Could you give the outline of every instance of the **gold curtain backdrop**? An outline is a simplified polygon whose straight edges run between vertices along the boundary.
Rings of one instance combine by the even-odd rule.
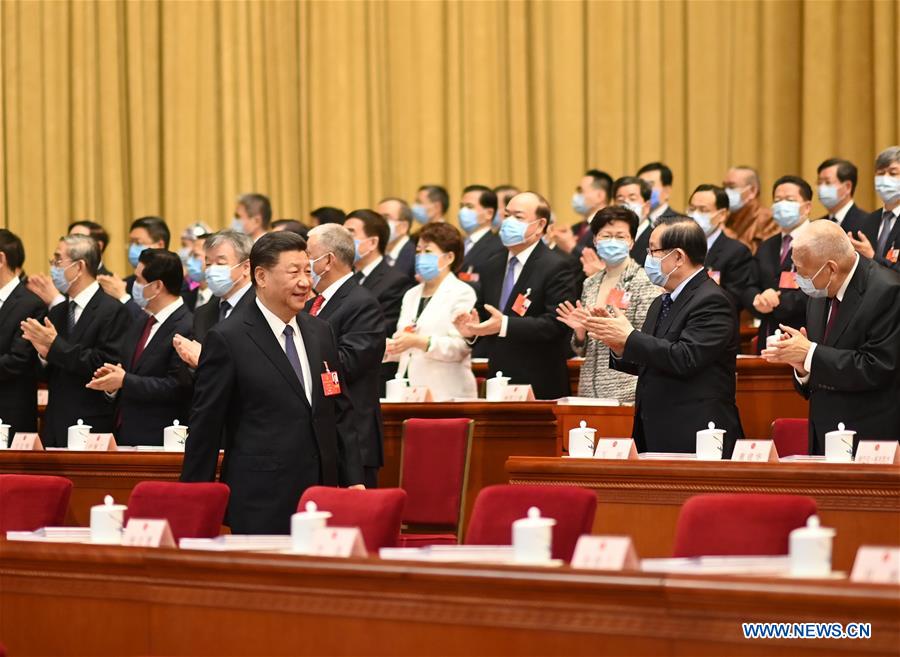
[[[49,251],[70,220],[89,217],[105,224],[113,237],[106,259],[114,271],[125,272],[124,238],[131,219],[157,213],[168,220],[175,238],[188,223],[202,218],[217,229],[228,225],[237,193],[256,190],[271,196],[276,217],[306,218],[311,208],[327,204],[349,209],[370,206],[385,194],[411,198],[419,183],[445,183],[454,205],[464,184],[510,182],[547,194],[561,221],[576,220],[568,202],[577,178],[591,165],[621,176],[652,160],[665,160],[675,172],[673,207],[683,209],[689,190],[701,182],[719,182],[729,163],[758,165],[766,199],[775,176],[797,172],[813,183],[817,162],[836,154],[860,165],[859,204],[873,209],[873,159],[878,150],[900,141],[900,4],[895,0],[408,1],[29,1],[6,0],[0,4],[0,222],[23,237],[29,254],[26,270],[44,270]]]

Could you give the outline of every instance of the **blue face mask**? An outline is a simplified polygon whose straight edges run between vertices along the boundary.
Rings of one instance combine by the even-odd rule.
[[[661,273],[662,261],[669,257],[675,251],[670,251],[667,255],[662,258],[657,258],[648,253],[644,265],[645,272],[652,283],[660,287],[664,287],[672,273],[677,270],[677,267],[667,274]]]
[[[220,264],[208,266],[205,271],[205,277],[208,287],[214,296],[221,298],[225,296],[231,290],[235,283],[231,276],[232,270],[236,267],[243,263],[239,263],[232,267]]]
[[[877,193],[884,203],[888,204],[900,199],[900,178],[886,175],[875,176],[875,188]]]
[[[660,203],[660,192],[659,188],[654,188],[652,189],[650,201],[651,210],[654,210],[659,207]]]
[[[616,239],[602,239],[595,244],[596,251],[599,257],[609,265],[614,266],[619,264],[625,260],[628,256],[630,251],[628,244],[624,240]]]
[[[72,284],[78,277],[69,282],[65,276],[65,270],[77,263],[73,263],[65,267],[52,266],[50,270],[50,276],[53,283],[57,290],[63,295],[67,294]]]
[[[246,233],[243,222],[238,218],[236,217],[232,220],[230,229],[235,232],[242,233]]]
[[[144,291],[147,284],[141,284],[136,281],[133,283],[131,295],[133,300],[140,308],[145,309],[152,300],[156,298],[159,295],[155,295],[149,299],[144,296]]]
[[[780,227],[785,230],[790,230],[799,224],[801,220],[800,207],[800,203],[794,201],[782,200],[773,204],[772,208],[773,218]]]
[[[360,244],[361,240],[357,239],[354,239],[354,264],[358,263],[361,259],[367,256],[371,253],[371,250],[364,253],[360,253]]]
[[[742,189],[736,188],[726,188],[725,191],[728,197],[729,203],[729,211],[734,212],[742,208],[745,204],[742,198]]]
[[[492,220],[492,229],[499,230],[502,224],[502,217],[499,208],[495,213],[495,214]]]
[[[826,287],[822,289],[816,288],[813,282],[816,277],[821,273],[827,263],[824,263],[812,277],[807,278],[795,273],[795,279],[801,291],[811,298],[823,298],[827,296],[827,289],[831,282],[832,278],[830,276]]]
[[[415,272],[425,281],[429,281],[433,280],[439,276],[441,271],[439,264],[440,255],[433,253],[421,253],[416,255],[415,264]]]
[[[423,205],[417,203],[413,205],[411,209],[414,217],[417,222],[424,224],[428,222],[427,211]]]
[[[586,205],[585,199],[583,194],[579,193],[575,193],[572,197],[571,202],[572,208],[577,214],[584,215],[587,213],[589,208]]]
[[[508,217],[502,221],[499,235],[504,246],[509,247],[521,244],[526,240],[527,229],[530,224],[536,222],[522,222],[513,217]]]
[[[830,210],[835,207],[840,203],[838,188],[832,185],[820,184],[818,187],[818,194],[820,201],[824,207]]]
[[[136,268],[139,262],[139,258],[142,252],[148,248],[148,246],[133,243],[129,245],[128,254],[128,258],[130,265],[131,263],[132,268]]]
[[[321,277],[327,272],[324,272],[321,274],[316,273],[315,268],[315,264],[319,261],[327,257],[331,253],[326,253],[318,258],[310,260],[310,271],[312,282],[312,288],[317,291],[319,291],[319,285],[321,281]]]
[[[694,220],[700,227],[708,238],[716,229],[712,224],[712,214],[695,211],[688,214],[689,217]]]
[[[189,279],[196,283],[200,283],[204,281],[204,271],[203,262],[198,258],[194,256],[189,256],[186,262],[186,268]]]
[[[461,208],[458,213],[458,218],[460,226],[467,234],[470,234],[479,228],[477,213],[473,208]]]

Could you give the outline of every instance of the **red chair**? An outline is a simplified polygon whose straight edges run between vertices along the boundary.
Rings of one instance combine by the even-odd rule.
[[[64,523],[73,486],[72,482],[67,478],[51,476],[9,474],[0,476],[0,537],[5,537],[6,531],[32,531],[49,526],[60,526]]]
[[[224,483],[189,483],[148,481],[137,484],[129,497],[126,521],[130,518],[151,519],[167,519],[176,543],[182,538],[213,538],[219,536],[230,494],[230,488]]]
[[[778,453],[779,457],[794,455],[809,455],[808,420],[805,418],[780,418],[773,421],[771,434]]]
[[[404,530],[412,530],[400,535],[399,546],[406,547],[458,543],[463,516],[474,422],[469,419],[408,419],[403,422],[400,485],[408,497],[402,519]],[[429,531],[444,530],[440,533],[425,533]]]
[[[788,538],[792,530],[805,525],[808,517],[816,513],[817,509],[815,500],[806,496],[751,494],[709,494],[695,496],[687,500],[682,507],[677,522],[673,557],[691,557],[709,555],[731,555],[735,556],[752,555],[788,555]]]
[[[397,545],[403,511],[407,498],[406,492],[398,488],[364,490],[314,486],[307,489],[303,494],[298,505],[298,511],[304,511],[307,501],[314,501],[319,510],[332,512],[332,517],[327,521],[330,526],[356,527],[360,529],[368,552],[376,554],[381,547],[393,547]]]
[[[526,516],[529,508],[535,506],[539,508],[542,516],[557,520],[553,530],[552,557],[570,561],[579,536],[591,533],[596,511],[597,497],[591,490],[572,486],[495,485],[482,489],[476,498],[465,540],[465,544],[484,545],[510,545],[512,541],[512,522]]]

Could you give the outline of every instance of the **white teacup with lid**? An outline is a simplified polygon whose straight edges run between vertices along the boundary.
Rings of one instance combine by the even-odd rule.
[[[78,419],[76,424],[68,427],[67,434],[67,448],[70,450],[77,450],[81,451],[85,450],[86,440],[93,426],[84,424],[83,419]]]
[[[545,563],[550,561],[552,552],[552,528],[557,523],[555,519],[542,517],[540,511],[537,507],[532,506],[528,510],[526,518],[522,518],[513,522],[512,531],[514,562],[519,563]]]
[[[720,460],[723,455],[725,430],[716,428],[714,422],[709,422],[707,429],[701,430],[696,433],[696,455],[698,460]]]
[[[92,506],[90,516],[90,537],[92,543],[103,544],[121,544],[124,522],[124,515],[128,507],[122,504],[115,504],[112,495],[106,495],[103,504]]]
[[[578,427],[574,428],[569,431],[568,442],[568,448],[569,456],[580,458],[589,458],[593,457],[596,443],[595,440],[596,429],[587,427],[586,421],[582,420]]]
[[[486,380],[486,399],[489,401],[502,401],[505,389],[509,385],[510,377],[504,377],[502,371],[498,371],[495,376]]]
[[[844,423],[839,423],[837,430],[825,433],[825,458],[826,462],[852,462],[853,458],[853,443],[856,431],[846,430]]]
[[[835,530],[831,528],[821,527],[819,517],[813,513],[807,520],[806,526],[795,529],[789,535],[790,574],[795,577],[827,577],[831,575],[832,552],[832,544],[835,534]]]
[[[397,402],[402,401],[404,392],[409,385],[409,379],[404,377],[398,373],[396,377],[386,381],[386,400],[393,402]]]
[[[4,422],[0,418],[0,450],[7,449],[9,440],[9,433],[11,425],[2,423]]]
[[[773,334],[766,338],[766,347],[769,347],[781,340],[782,336],[782,333],[780,329],[776,329]]]
[[[332,517],[332,513],[327,511],[319,511],[315,502],[311,500],[305,504],[305,511],[292,514],[291,525],[291,533],[292,551],[306,555],[312,551],[313,536],[316,530],[326,527],[328,519]]]
[[[164,428],[164,442],[163,447],[166,452],[181,452],[185,451],[185,445],[188,435],[188,427],[180,424],[179,420],[175,419],[172,425]]]

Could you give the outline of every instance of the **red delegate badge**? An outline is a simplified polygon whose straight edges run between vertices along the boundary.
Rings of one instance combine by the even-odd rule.
[[[796,276],[795,272],[789,271],[783,271],[780,276],[779,285],[779,289],[800,289],[796,281]]]
[[[612,306],[621,310],[624,310],[628,308],[630,304],[630,293],[618,288],[614,288],[609,291],[606,301],[606,306]]]
[[[890,262],[894,264],[898,263],[898,256],[900,256],[900,248],[893,248],[888,251],[886,255],[886,259]]]
[[[341,394],[341,390],[338,373],[329,369],[327,362],[324,362],[326,370],[321,376],[322,383],[325,396],[335,396]]]
[[[530,288],[523,294],[519,294],[516,299],[512,307],[513,312],[520,316],[524,316],[531,304],[531,300],[528,298],[531,292]]]

